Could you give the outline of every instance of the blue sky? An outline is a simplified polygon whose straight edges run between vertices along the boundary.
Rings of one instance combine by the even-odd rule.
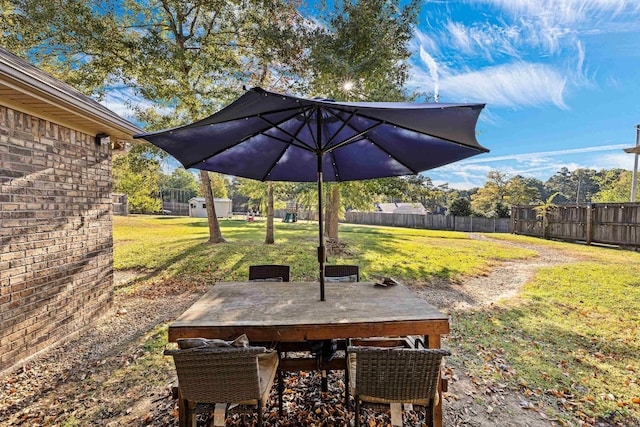
[[[633,169],[633,155],[623,153],[622,148],[635,145],[636,126],[640,121],[640,1],[608,0],[425,0],[413,45],[413,70],[411,86],[438,95],[439,102],[483,102],[487,104],[478,124],[478,140],[492,152],[425,173],[438,184],[448,182],[453,188],[467,188],[483,185],[487,172],[493,169],[545,180],[562,167],[604,169],[616,168]]]
[[[621,150],[635,144],[635,125],[640,122],[640,0],[425,0],[411,47],[413,68],[409,84],[411,88],[436,94],[440,102],[481,102],[487,104],[478,124],[478,141],[492,152],[424,173],[437,184],[448,182],[452,188],[466,189],[484,184],[487,173],[494,170],[545,180],[563,167],[600,169],[633,168],[633,156]],[[125,116],[122,94],[114,93],[104,103]]]

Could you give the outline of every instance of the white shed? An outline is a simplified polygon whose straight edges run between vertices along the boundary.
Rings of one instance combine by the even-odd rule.
[[[207,218],[207,214],[205,198],[199,197],[194,197],[189,200],[189,217]],[[216,216],[220,218],[231,218],[232,214],[232,200],[227,198],[215,198],[214,201]]]

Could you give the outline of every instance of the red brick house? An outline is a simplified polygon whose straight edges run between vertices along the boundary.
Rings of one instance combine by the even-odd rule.
[[[141,129],[70,86],[54,78],[0,47],[0,371],[6,370],[35,354],[87,327],[109,308],[113,298],[111,174],[112,147],[128,140]]]

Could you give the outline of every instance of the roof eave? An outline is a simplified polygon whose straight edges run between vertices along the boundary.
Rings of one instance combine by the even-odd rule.
[[[142,132],[141,128],[118,115],[91,98],[81,93],[72,87],[62,82],[56,86],[46,81],[53,78],[5,50],[0,49],[0,81],[5,82],[7,86],[19,93],[38,100],[51,106],[58,107],[67,112],[92,123],[91,130],[93,134],[106,133],[117,139],[132,140],[132,135]]]

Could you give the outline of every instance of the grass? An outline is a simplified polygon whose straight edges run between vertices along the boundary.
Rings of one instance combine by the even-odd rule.
[[[545,408],[556,407],[588,424],[606,422],[616,425],[635,425],[640,423],[640,253],[550,241],[505,234],[490,234],[493,239],[557,249],[559,256],[571,256],[572,262],[540,270],[517,297],[486,309],[453,313],[451,334],[448,342],[454,352],[454,356],[472,376],[488,383],[495,382],[521,391],[529,400]],[[249,265],[259,263],[284,263],[292,266],[292,280],[313,280],[317,275],[317,225],[312,223],[275,224],[276,245],[264,245],[265,223],[227,220],[221,222],[222,233],[229,243],[220,245],[207,245],[208,229],[204,220],[190,218],[114,216],[115,268],[148,271],[158,275],[156,280],[213,281],[246,279]],[[376,274],[393,276],[416,283],[444,279],[452,282],[465,276],[486,274],[496,264],[504,260],[528,258],[537,255],[534,250],[503,245],[498,242],[473,240],[463,233],[393,228],[341,225],[340,238],[347,243],[348,252],[329,257],[332,263],[353,263],[359,265],[364,279]]]
[[[603,421],[619,425],[636,425],[640,419],[640,316],[637,310],[640,305],[640,254],[618,250],[554,243],[555,247],[581,256],[577,262],[539,270],[535,279],[526,285],[518,299],[505,302],[495,309],[456,315],[453,327],[456,340],[467,355],[472,352],[482,354],[481,360],[466,361],[474,374],[485,379],[508,382],[536,400],[552,403],[572,413],[588,423]]]
[[[250,223],[239,220],[221,220],[221,231],[228,243],[219,245],[207,245],[208,231],[206,220],[193,218],[130,216],[126,217],[114,217],[114,269],[135,269],[148,272],[160,272],[163,279],[179,276],[183,280],[207,282],[241,280],[247,277],[249,264],[281,263],[291,265],[291,280],[314,280],[318,274],[316,249],[318,245],[317,224],[300,222],[291,224],[275,221],[276,244],[264,246],[265,222]],[[348,244],[348,252],[329,257],[331,263],[352,263],[360,266],[361,276],[365,279],[371,275],[388,275],[417,282],[440,278],[454,280],[466,275],[487,273],[491,265],[504,260],[525,258],[535,256],[536,252],[525,249],[515,249],[496,244],[471,240],[463,233],[376,227],[341,225],[339,237]]]

